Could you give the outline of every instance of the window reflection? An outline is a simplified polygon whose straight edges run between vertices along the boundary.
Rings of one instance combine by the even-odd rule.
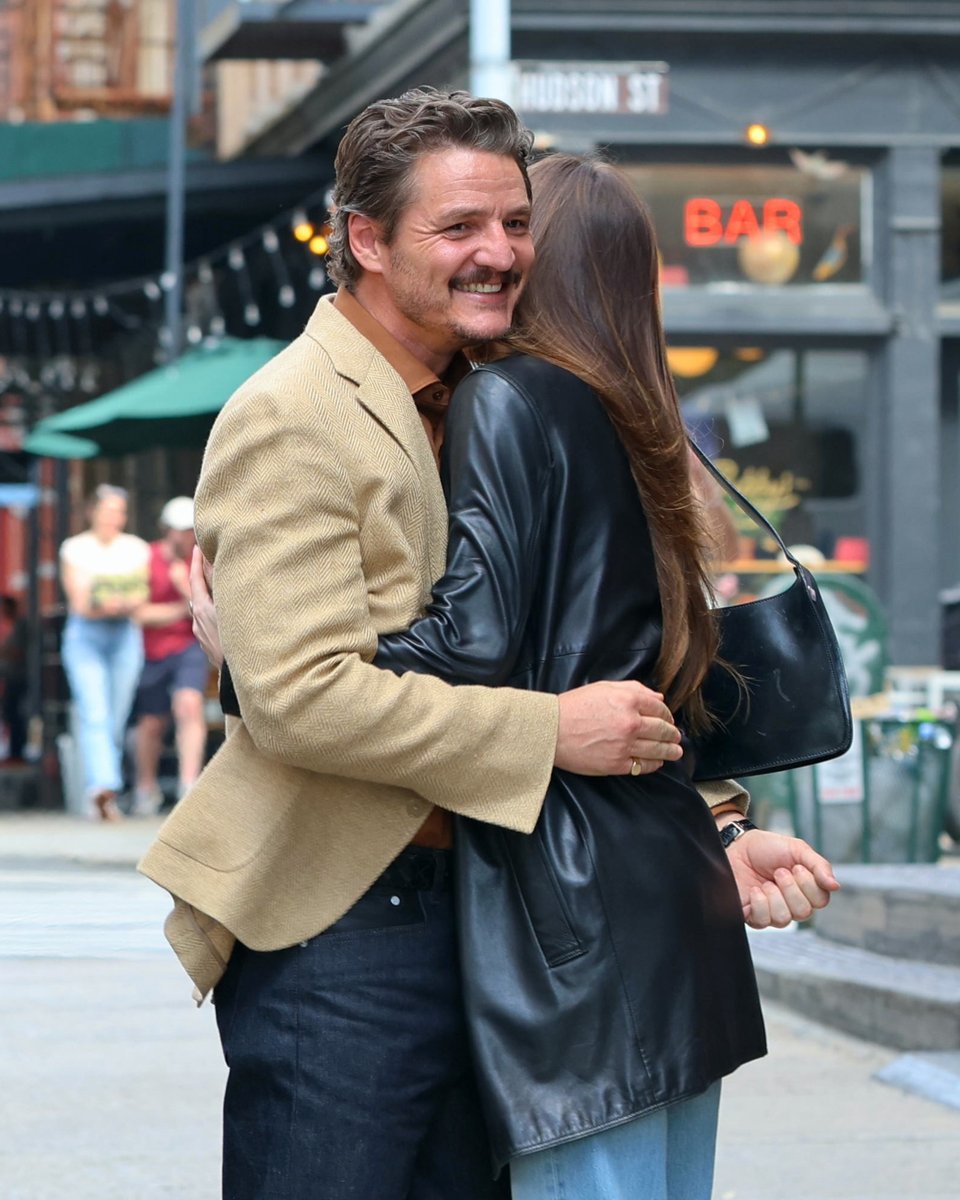
[[[868,172],[845,162],[796,151],[798,165],[623,165],[651,209],[661,248],[663,286],[676,287],[718,284],[810,286],[859,283],[865,278]]]
[[[805,545],[831,569],[864,572],[869,560],[862,479],[865,433],[869,416],[866,400],[867,355],[859,351],[744,347],[730,349],[704,346],[670,348],[670,359],[688,429],[701,447],[774,524],[788,545]],[[738,559],[760,571],[776,569],[777,543],[730,503],[739,538]]]

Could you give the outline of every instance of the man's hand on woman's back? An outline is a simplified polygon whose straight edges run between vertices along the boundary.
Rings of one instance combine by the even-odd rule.
[[[584,775],[649,774],[659,769],[665,761],[678,760],[682,755],[679,731],[661,695],[635,681],[594,683],[560,694],[560,716],[555,764],[558,768]]]

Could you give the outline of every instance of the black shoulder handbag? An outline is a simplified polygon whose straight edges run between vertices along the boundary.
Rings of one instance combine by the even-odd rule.
[[[715,724],[693,740],[696,782],[763,774],[820,762],[843,754],[852,742],[852,722],[847,684],[835,633],[813,575],[794,558],[773,526],[691,441],[691,446],[704,467],[741,508],[775,538],[796,574],[796,579],[784,592],[748,603],[715,610],[719,636],[719,658],[737,670],[740,680],[715,663],[702,686],[702,696]]]

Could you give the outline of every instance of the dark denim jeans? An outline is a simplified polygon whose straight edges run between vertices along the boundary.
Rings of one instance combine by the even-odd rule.
[[[224,1106],[223,1200],[492,1200],[510,1195],[505,1173],[496,1185],[471,1071],[461,1003],[448,853],[410,847],[338,923],[308,942],[279,952],[255,952],[238,944],[215,995],[217,1020],[229,1073]]]

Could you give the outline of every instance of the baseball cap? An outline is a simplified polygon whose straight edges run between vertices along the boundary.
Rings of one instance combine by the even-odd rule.
[[[194,518],[194,503],[191,497],[179,496],[171,499],[165,504],[160,514],[159,523],[169,529],[180,531],[185,531],[193,528]]]

